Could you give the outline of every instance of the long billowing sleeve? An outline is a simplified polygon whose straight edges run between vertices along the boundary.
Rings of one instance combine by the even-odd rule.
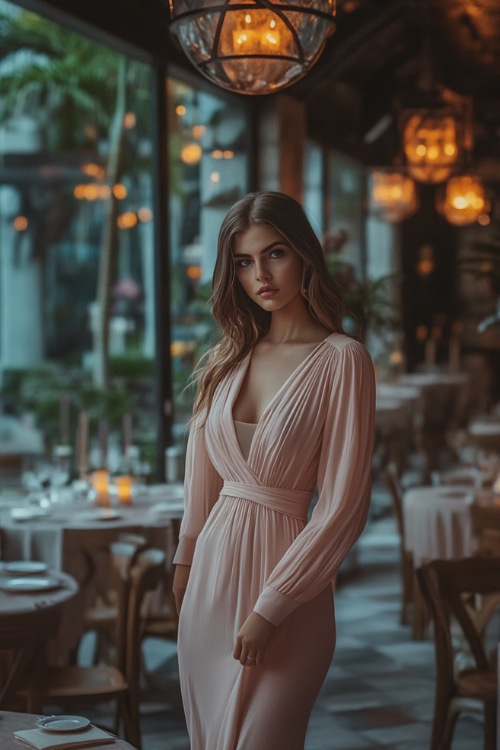
[[[218,499],[223,482],[213,465],[207,453],[205,442],[205,427],[201,424],[202,420],[198,418],[192,424],[188,440],[186,458],[184,492],[185,509],[181,525],[179,543],[174,558],[174,564],[191,565],[197,539],[212,508]]]
[[[375,402],[375,384],[373,367],[370,356],[364,347],[355,341],[351,341],[335,353],[335,358],[332,362],[331,395],[324,426],[317,482],[319,497],[310,521],[294,541],[274,569],[253,609],[277,626],[299,605],[317,596],[334,578],[343,560],[365,526],[370,502],[371,480],[371,461],[373,445]]]

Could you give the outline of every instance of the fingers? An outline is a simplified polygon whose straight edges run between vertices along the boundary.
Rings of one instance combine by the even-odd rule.
[[[253,653],[249,646],[241,642],[238,637],[233,653],[233,657],[240,662],[241,666],[252,667],[262,664],[263,660],[263,654],[260,652]]]

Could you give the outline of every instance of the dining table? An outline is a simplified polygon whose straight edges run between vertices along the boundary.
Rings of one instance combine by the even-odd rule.
[[[29,747],[15,738],[14,733],[19,731],[36,729],[39,718],[36,714],[5,711],[0,711],[0,746],[1,750],[18,750]],[[93,750],[135,750],[134,746],[123,739],[114,736],[113,739],[109,742],[92,745]],[[71,748],[71,741],[77,742],[79,736],[82,736],[80,732],[69,732],[64,734],[66,741],[64,747]],[[62,737],[62,735],[51,735]]]
[[[474,553],[474,544],[469,507],[475,500],[475,489],[473,485],[460,485],[423,486],[409,489],[403,494],[403,510],[405,534],[405,550],[411,553],[415,569],[431,559],[453,559],[467,557]]]
[[[71,627],[71,618],[66,619],[71,601],[78,595],[79,585],[73,577],[60,571],[54,571],[40,563],[36,564],[20,561],[9,563],[3,561],[0,565],[0,706],[5,705],[20,676],[28,670],[33,670],[39,658],[48,659],[57,640],[58,633],[66,627]]]
[[[474,481],[413,487],[406,490],[403,495],[402,502],[404,529],[404,550],[412,561],[414,570],[430,560],[439,559],[460,559],[475,555],[477,545],[474,536],[470,509],[475,504],[486,505],[497,510],[500,515],[500,499],[490,486],[484,486],[474,473]],[[424,636],[426,621],[418,586],[415,580],[414,593],[413,624],[413,637],[418,639]]]
[[[52,503],[47,507],[32,505],[21,495],[2,503],[0,494],[0,525],[2,533],[2,561],[37,561],[45,563],[53,570],[67,573],[79,583],[79,591],[71,605],[72,619],[68,615],[64,627],[60,630],[58,640],[61,660],[65,661],[78,643],[83,631],[82,612],[92,603],[99,592],[106,591],[111,573],[109,546],[124,534],[135,534],[144,537],[148,545],[162,549],[167,553],[167,566],[170,566],[175,549],[179,526],[183,513],[183,484],[151,484],[140,488],[130,502],[101,505],[86,501],[69,499],[65,502]],[[160,606],[152,596],[151,607]]]

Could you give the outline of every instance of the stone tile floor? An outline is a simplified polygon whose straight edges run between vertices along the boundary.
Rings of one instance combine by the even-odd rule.
[[[399,624],[399,574],[398,541],[394,523],[386,507],[369,525],[358,543],[347,571],[341,577],[336,602],[338,640],[334,660],[311,717],[305,750],[427,750],[429,746],[434,694],[434,651],[431,639],[417,642],[411,639],[410,627]],[[147,677],[143,686],[142,715],[143,750],[189,750],[189,743],[186,732],[178,683],[175,644],[150,640],[144,644],[144,661]],[[479,750],[482,746],[482,721],[479,715],[464,716],[457,722],[452,750]]]

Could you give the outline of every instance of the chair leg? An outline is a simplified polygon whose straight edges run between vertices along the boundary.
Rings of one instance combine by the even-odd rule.
[[[425,603],[416,580],[413,580],[413,625],[412,636],[414,640],[421,640],[424,638],[427,625],[429,621],[429,617]]]
[[[484,750],[497,750],[496,738],[497,730],[497,722],[496,707],[494,703],[486,703],[484,711],[485,722],[484,733]]]
[[[431,750],[450,750],[454,729],[459,713],[457,707],[452,700],[447,707],[436,701],[433,723],[431,743]]]
[[[124,695],[119,698],[119,709],[120,717],[122,721],[124,729],[125,739],[138,750],[141,750],[141,735],[139,723],[139,706],[132,707],[131,702],[128,697]]]

